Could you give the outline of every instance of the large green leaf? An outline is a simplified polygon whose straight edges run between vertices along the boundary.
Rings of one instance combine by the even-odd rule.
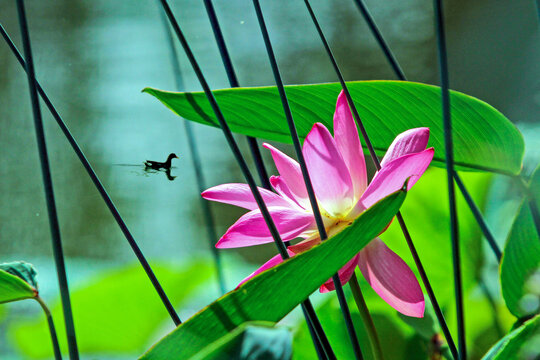
[[[523,325],[508,334],[497,343],[490,350],[481,360],[518,360],[537,359],[540,355],[539,339],[540,335],[540,317],[536,315],[536,317],[528,321]]]
[[[170,320],[164,307],[139,264],[130,264],[93,275],[82,283],[74,284],[71,290],[71,297],[79,349],[84,354],[106,354],[110,356],[118,354],[131,354],[133,359],[147,348],[147,344],[154,342],[158,338],[156,332],[174,328],[174,324]],[[210,262],[195,259],[182,265],[158,262],[151,265],[173,304],[178,305],[193,298],[194,292],[200,290],[212,276],[213,268]],[[31,317],[19,317],[16,323],[10,325],[7,332],[9,337],[21,352],[21,359],[53,357],[47,325],[42,314],[38,313]],[[60,301],[56,300],[51,308],[56,324],[63,324],[63,319]],[[62,350],[67,351],[63,327],[58,327]]]
[[[141,358],[146,359],[183,359],[188,358],[206,346],[243,323],[249,321],[264,321],[277,322],[304,300],[358,252],[384,228],[396,213],[405,198],[405,192],[398,191],[379,202],[358,217],[352,225],[328,240],[255,277],[236,290],[232,291],[211,304],[172,332],[158,343]]]
[[[244,360],[289,360],[292,356],[292,335],[288,329],[284,327],[274,327],[275,323],[261,322],[248,322],[241,325],[227,334],[206,347],[188,360],[227,360],[231,359]]]
[[[537,232],[528,202],[525,200],[521,206],[520,210],[513,224],[504,251],[500,271],[501,284],[503,296],[508,308],[515,316],[520,317],[538,313],[539,309],[537,303],[540,294],[535,294],[533,289],[528,285],[529,279],[534,283],[533,277],[536,272],[540,272],[540,239]],[[530,183],[530,188],[537,200],[540,199],[540,166],[535,172]],[[531,309],[527,305],[527,298],[532,296],[535,305]],[[534,278],[538,278],[537,274]]]
[[[348,83],[350,91],[373,144],[379,155],[384,153],[396,135],[408,129],[418,127],[429,127],[431,131],[430,145],[435,148],[434,165],[444,166],[444,136],[442,127],[440,93],[440,87],[410,82],[388,81],[358,81]],[[451,101],[455,162],[458,167],[465,170],[483,170],[513,174],[520,172],[524,150],[524,142],[520,133],[506,117],[485,102],[452,90]],[[276,87],[258,87],[229,89],[213,91],[232,131],[260,138],[284,142],[292,142]],[[315,122],[321,122],[331,129],[336,100],[341,88],[339,83],[287,86],[286,91],[300,137],[305,137]],[[174,112],[187,119],[216,127],[218,123],[203,92],[176,93],[147,88],[145,92],[153,95]]]
[[[11,263],[7,264],[0,264],[0,304],[10,302],[31,298],[34,298],[38,294],[36,289],[24,280],[22,276],[18,276],[18,269],[22,267],[21,263]],[[24,263],[27,268],[33,270],[33,268],[28,264]]]

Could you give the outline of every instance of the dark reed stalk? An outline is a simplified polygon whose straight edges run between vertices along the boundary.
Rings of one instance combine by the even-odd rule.
[[[239,83],[233,66],[232,61],[225,42],[214,7],[211,0],[204,0],[205,6],[208,16],[220,54],[223,63],[226,71],[230,86],[233,88],[239,87]],[[260,150],[257,141],[254,137],[246,136],[248,143],[262,186],[271,191],[271,185],[269,181],[269,177],[266,169],[264,165]]]
[[[497,262],[500,263],[502,257],[502,253],[487,225],[474,201],[466,189],[464,184],[459,176],[457,172],[454,171],[454,178],[458,187],[461,191],[475,218],[493,252],[497,259]]]
[[[210,203],[201,198],[200,201],[205,221],[208,240],[216,268],[216,275],[218,280],[219,290],[222,295],[226,293],[226,289],[224,276],[220,253],[215,246],[215,242],[218,237],[215,224],[214,217],[211,210]],[[202,167],[198,148],[193,131],[191,122],[183,119],[183,122],[190,152],[191,158],[199,193],[207,189],[206,183]],[[177,91],[184,91],[184,85],[178,55],[174,43],[174,39],[164,12],[160,10],[160,16],[165,30],[170,52],[170,59],[176,85]]]
[[[175,325],[179,325],[181,322],[179,318],[147,261],[128,228],[101,182],[81,149],[44,90],[36,79],[35,81],[38,92],[50,112],[75,152],[91,179],[119,226],[140,263],[153,285],[161,300],[165,306]],[[0,33],[25,71],[27,71],[27,67],[25,61],[6,31],[0,23]]]
[[[380,31],[373,18],[371,14],[362,0],[354,0],[369,28],[376,40],[384,54],[387,60],[390,64],[395,74],[399,80],[406,81],[405,75],[402,69],[394,55],[390,49]]]
[[[425,288],[432,303],[436,315],[454,358],[458,360],[458,352],[440,307],[434,293],[424,268],[400,211],[396,216],[416,265]],[[381,167],[380,162],[375,152],[349,91],[345,81],[343,77],[324,34],[309,3],[305,0],[309,12],[323,44],[341,84],[354,117],[362,135],[374,164],[379,171]],[[396,75],[401,78],[404,75],[399,66],[395,68],[400,70]],[[391,54],[390,49],[383,43],[386,48],[388,53]],[[390,62],[396,62],[392,55]],[[378,31],[379,36],[378,39],[384,40]],[[373,21],[372,23],[377,29]],[[365,12],[367,10],[364,6]]]
[[[44,302],[38,295],[35,299],[41,306],[45,314],[47,321],[49,329],[55,360],[62,360],[62,356],[55,327],[51,312]]]
[[[391,50],[387,44],[379,29],[369,11],[362,0],[354,0],[380,47],[398,79],[403,81],[407,81],[405,74]],[[462,185],[457,184],[467,201],[467,203],[474,215],[482,231],[494,253],[497,258],[500,258],[500,251],[494,241],[494,238],[481,215],[476,205],[472,199],[466,188],[460,180],[459,181]],[[455,171],[456,182],[458,182],[459,175]]]
[[[294,147],[301,169],[306,188],[321,240],[324,241],[327,239],[327,234],[317,202],[302,151],[300,142],[289,105],[280,73],[271,43],[260,5],[259,0],[253,0],[254,6],[272,70],[279,93],[291,135]],[[354,325],[350,313],[341,282],[337,273],[332,278],[345,322],[352,346],[357,359],[363,359],[363,357]]]
[[[376,359],[382,359],[382,353],[380,350],[380,344],[377,333],[361,291],[356,275],[353,275],[349,281],[349,285],[354,295],[358,309],[360,312],[365,326],[369,333],[373,351]],[[362,129],[362,133],[366,138],[368,137],[356,108],[353,103],[352,98],[339,68],[316,16],[310,4],[309,0],[303,0],[313,23],[323,44],[344,91],[346,95],[350,108],[353,109],[356,123],[359,123]],[[376,157],[374,151],[372,154]]]
[[[244,176],[272,236],[280,254],[284,260],[289,258],[285,245],[281,238],[276,226],[271,217],[253,177],[225,119],[221,110],[188,43],[171,9],[166,0],[160,0],[161,4],[174,31],[183,48],[212,108],[219,123],[230,148]],[[330,345],[318,320],[315,314],[311,303],[308,299],[303,302],[303,306],[307,314],[309,314],[309,320],[315,329],[318,335],[328,359],[332,359],[336,358]]]
[[[442,0],[433,0],[434,8],[440,74],[442,103],[443,121],[445,140],[445,151],[449,200],[450,220],[450,230],[452,247],[454,278],[456,309],[458,333],[458,344],[460,359],[466,360],[467,358],[464,317],[461,266],[457,211],[455,198],[454,171],[453,146],[450,103],[446,42],[442,4]]]
[[[301,308],[304,315],[309,332],[317,354],[317,357],[321,360],[325,359],[330,360],[335,360],[336,357],[319,320],[317,316],[314,308],[309,298],[301,304]]]
[[[24,52],[27,60],[27,76],[31,102],[32,106],[35,131],[36,135],[42,175],[47,207],[53,251],[59,285],[65,322],[70,358],[73,360],[78,360],[79,358],[69,291],[59,225],[54,193],[49,161],[38,95],[36,90],[35,73],[26,14],[23,0],[16,1]]]
[[[216,13],[213,4],[211,0],[204,0],[204,2],[207,13],[221,57],[230,85],[233,88],[240,87],[239,82],[228,50],[225,41]],[[251,151],[262,186],[268,190],[272,190],[268,174],[264,165],[260,150],[255,137],[246,136]],[[306,319],[309,331],[313,341],[317,353],[320,360],[325,356],[318,336],[310,320],[309,315],[303,305],[302,310]],[[290,245],[290,241],[285,241],[284,243],[287,248]]]
[[[405,74],[391,50],[387,44],[379,29],[369,11],[362,0],[354,0],[380,47],[398,79],[403,81],[407,81]],[[497,245],[478,208],[472,199],[466,188],[459,178],[458,185],[465,199],[480,227],[484,235],[495,255],[500,260],[500,250]],[[458,175],[455,171],[456,182],[458,182]]]
[[[436,298],[433,290],[426,273],[425,269],[422,264],[417,251],[404,220],[402,215],[399,211],[396,217],[397,218],[403,233],[418,271],[431,302],[441,328],[448,344],[449,349],[452,355],[455,360],[460,360],[459,354],[454,341],[444,317],[442,310]]]

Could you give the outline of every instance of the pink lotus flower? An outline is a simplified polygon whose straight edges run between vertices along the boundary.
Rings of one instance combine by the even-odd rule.
[[[433,148],[426,149],[429,136],[429,128],[411,129],[397,136],[389,148],[381,163],[382,167],[368,185],[364,157],[356,125],[343,92],[338,96],[334,118],[334,138],[323,124],[316,123],[305,139],[302,150],[329,238],[347,227],[365,210],[386,196],[400,189],[408,178],[408,190],[412,187],[428,167],[433,157]],[[283,240],[288,241],[299,237],[305,240],[288,248],[290,257],[307,250],[320,242],[319,236],[299,164],[294,160],[269,144],[262,145],[270,151],[280,175],[271,177],[270,181],[276,192],[260,188],[260,192]],[[372,288],[390,305],[398,311],[408,316],[423,317],[424,299],[422,291],[412,271],[400,257],[391,250],[377,237],[337,272],[343,284],[349,281],[357,265]],[[231,226],[217,243],[217,248],[235,248],[274,242],[247,184],[224,184],[209,189],[202,193],[203,198],[242,207],[251,210]],[[282,262],[281,256],[277,255],[245,279],[242,283],[254,276]],[[335,289],[331,279],[320,287],[321,293]]]

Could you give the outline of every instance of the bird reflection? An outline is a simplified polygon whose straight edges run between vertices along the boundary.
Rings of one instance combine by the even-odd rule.
[[[173,181],[177,176],[173,176],[171,173],[171,168],[157,170],[149,167],[145,167],[144,170],[145,173],[149,174],[164,173],[169,181]]]
[[[171,170],[169,167],[165,172],[168,179],[168,180],[172,181],[178,176],[172,176],[171,174]]]

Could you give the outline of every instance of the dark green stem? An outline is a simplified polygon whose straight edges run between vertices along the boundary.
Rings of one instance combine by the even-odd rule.
[[[384,360],[382,349],[380,342],[373,320],[367,307],[367,305],[362,294],[356,274],[353,273],[352,277],[349,281],[349,285],[353,294],[356,304],[368,335],[371,344],[373,355],[375,360]]]
[[[50,311],[42,299],[37,295],[34,299],[40,304],[46,316],[50,333],[54,354],[56,360],[62,360],[62,357],[55,328],[54,322]]]

